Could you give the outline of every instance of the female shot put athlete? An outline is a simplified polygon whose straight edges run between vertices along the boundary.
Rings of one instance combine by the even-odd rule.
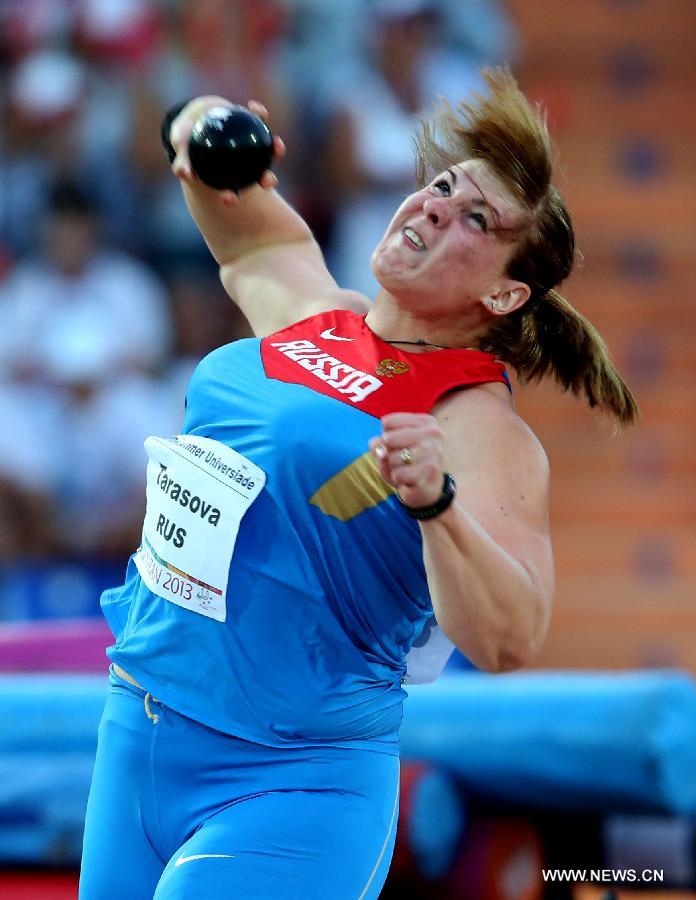
[[[399,781],[398,740],[405,681],[436,678],[454,644],[481,669],[496,673],[522,667],[534,654],[547,630],[554,578],[547,515],[548,464],[540,444],[514,410],[504,362],[524,380],[550,375],[625,426],[637,409],[597,333],[554,289],[572,270],[575,245],[570,218],[551,180],[551,149],[546,127],[506,71],[492,71],[487,99],[441,111],[436,132],[425,124],[417,144],[419,188],[401,204],[371,257],[381,289],[374,301],[337,287],[305,222],[277,194],[272,172],[239,196],[206,188],[192,175],[186,149],[193,121],[222,98],[204,97],[189,103],[172,122],[173,166],[194,219],[218,263],[226,290],[247,316],[257,337],[220,347],[201,362],[191,380],[181,435],[148,438],[147,509],[141,545],[130,561],[124,586],[106,593],[102,604],[117,641],[108,652],[113,664],[87,817],[80,897],[101,898],[308,900],[377,898],[386,877],[395,837]]]

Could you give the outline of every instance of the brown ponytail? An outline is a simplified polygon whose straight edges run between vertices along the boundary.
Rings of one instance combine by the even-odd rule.
[[[509,276],[530,286],[530,298],[523,307],[505,316],[499,316],[480,339],[478,347],[493,352],[515,369],[522,383],[552,375],[563,390],[584,395],[590,407],[598,407],[612,417],[618,430],[635,421],[639,407],[611,360],[606,345],[596,329],[554,289],[571,273],[575,260],[575,243],[571,219],[559,192],[551,183],[553,150],[544,115],[525,98],[508,69],[492,69],[483,72],[490,95],[476,97],[474,103],[461,102],[455,112],[444,100],[432,123],[424,121],[416,140],[416,174],[421,187],[437,172],[466,158],[482,158],[528,211],[528,224],[514,235],[518,244],[506,268]]]
[[[521,382],[539,381],[546,376],[553,376],[562,389],[577,395],[583,394],[590,407],[598,407],[612,417],[617,431],[634,422],[638,416],[638,407],[631,393],[611,360],[606,344],[594,326],[557,292],[552,289],[540,296],[532,297],[523,307],[508,315],[499,318],[480,343],[481,349],[489,350],[513,366]]]

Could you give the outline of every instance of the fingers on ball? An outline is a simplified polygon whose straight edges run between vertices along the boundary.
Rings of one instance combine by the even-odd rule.
[[[281,137],[274,135],[273,142],[273,154],[274,158],[278,159],[282,159],[285,155],[287,149],[285,143]]]
[[[248,101],[248,108],[262,119],[267,120],[269,114],[267,108],[264,104],[256,100],[252,99]]]

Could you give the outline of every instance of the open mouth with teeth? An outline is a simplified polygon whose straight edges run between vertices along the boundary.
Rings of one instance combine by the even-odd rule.
[[[425,250],[426,246],[419,234],[409,227],[405,227],[402,232],[409,243],[417,250]]]

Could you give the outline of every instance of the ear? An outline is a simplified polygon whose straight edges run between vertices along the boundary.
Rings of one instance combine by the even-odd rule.
[[[508,281],[500,289],[493,293],[489,294],[482,298],[482,302],[488,311],[495,315],[506,315],[522,307],[527,301],[531,293],[529,286],[522,282],[514,281]]]

